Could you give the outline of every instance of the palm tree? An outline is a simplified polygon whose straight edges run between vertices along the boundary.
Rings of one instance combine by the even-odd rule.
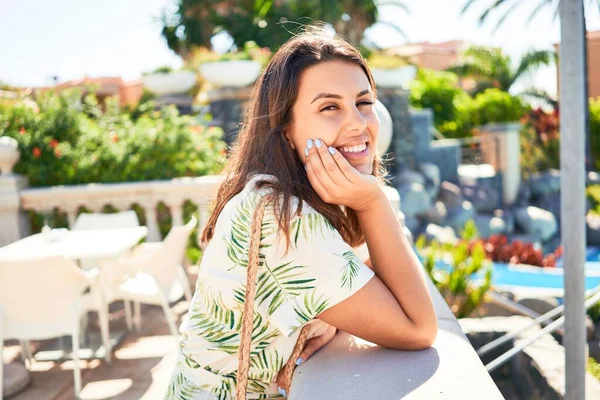
[[[470,48],[463,54],[465,61],[461,64],[448,68],[448,71],[453,72],[462,77],[474,78],[477,82],[472,94],[475,95],[489,88],[497,88],[508,92],[514,84],[527,73],[531,72],[543,65],[547,65],[554,61],[556,57],[554,52],[544,50],[527,52],[521,59],[518,66],[515,69],[512,65],[510,57],[502,52],[501,49],[475,46]]]
[[[381,7],[395,7],[409,14],[409,9],[402,1],[396,0],[364,0],[360,1],[350,0],[322,0],[320,1],[315,1],[313,6],[309,4],[313,1],[301,2],[312,7],[318,11],[317,18],[327,22],[331,23],[337,33],[346,38],[356,45],[360,45],[363,40],[365,30],[376,24],[387,25],[406,39],[406,34],[398,23],[381,20],[379,11]]]
[[[583,14],[584,21],[582,33],[585,45],[584,52],[584,77],[585,81],[584,88],[584,108],[586,131],[586,169],[591,170],[594,164],[591,148],[590,136],[589,113],[588,76],[588,65],[587,60],[588,56],[587,41],[587,31],[585,17],[585,11]],[[521,0],[494,0],[494,3],[487,8],[479,17],[479,23],[483,24],[491,13],[498,11],[500,7],[508,6],[504,13],[496,23],[494,33],[510,15],[520,6],[527,3]],[[537,4],[530,14],[528,19],[528,23],[532,21],[539,13],[543,9],[547,7],[554,7],[554,19],[558,18],[559,10],[560,0],[539,0]],[[600,0],[585,0],[582,4],[592,7],[596,5],[600,13]],[[467,0],[464,5],[461,11],[462,15],[478,0]]]
[[[500,18],[496,23],[494,30],[495,32],[504,22],[518,7],[529,3],[521,0],[495,0],[479,17],[479,23],[483,24],[491,14],[500,10],[501,8],[506,6],[507,8]],[[529,23],[545,8],[550,7],[554,7],[554,19],[558,18],[560,0],[538,0],[538,2],[529,15],[528,22]],[[466,1],[461,11],[462,16],[478,0],[466,0]],[[600,12],[600,0],[585,0],[584,2],[591,8],[595,3],[598,7],[598,11]]]
[[[214,35],[221,32],[227,32],[232,38],[235,46],[239,48],[246,42],[252,40],[262,47],[276,49],[294,34],[297,29],[316,20],[331,24],[338,33],[357,45],[361,44],[366,29],[377,23],[389,26],[406,38],[406,35],[398,24],[379,20],[379,7],[393,6],[408,12],[408,8],[399,0],[341,0],[278,0],[176,0],[176,8],[170,13],[165,11],[161,17],[162,34],[169,48],[185,59],[193,47],[212,48],[211,40]]]

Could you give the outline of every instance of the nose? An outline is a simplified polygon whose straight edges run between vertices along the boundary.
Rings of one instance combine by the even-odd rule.
[[[355,131],[361,134],[365,130],[367,126],[367,122],[364,116],[358,108],[355,106],[349,109],[347,117],[344,124],[344,129],[349,132]]]

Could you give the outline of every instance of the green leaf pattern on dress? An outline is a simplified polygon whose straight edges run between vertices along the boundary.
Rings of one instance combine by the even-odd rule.
[[[268,204],[261,228],[261,237],[252,338],[248,392],[261,399],[270,398],[265,393],[287,360],[275,346],[270,346],[274,341],[282,336],[282,332],[271,323],[270,319],[283,304],[288,304],[293,313],[290,317],[294,330],[300,328],[328,308],[332,299],[329,294],[318,287],[313,265],[309,266],[293,257],[267,256],[268,248],[275,249],[280,240],[277,236],[278,224],[272,206]],[[201,338],[205,341],[205,350],[234,355],[239,351],[243,307],[246,295],[245,279],[231,289],[221,288],[200,273],[196,286],[187,322],[187,332],[181,340],[181,352],[184,356],[177,366],[180,372],[174,374],[165,399],[192,400],[197,393],[208,390],[219,399],[228,399],[236,385],[236,371],[211,369],[209,365],[203,365],[202,360],[186,354],[186,347],[192,339]],[[263,193],[253,191],[243,197],[229,213],[230,227],[222,237],[226,254],[222,259],[228,262],[219,273],[230,273],[245,277],[248,264],[248,252],[253,214]],[[292,217],[291,226],[291,254],[302,241],[307,244],[332,240],[341,241],[339,233],[325,217],[313,211]],[[339,289],[352,290],[362,265],[351,250],[334,256],[343,258],[346,265],[339,276]],[[200,369],[222,376],[221,387],[200,386],[190,380],[180,371]]]

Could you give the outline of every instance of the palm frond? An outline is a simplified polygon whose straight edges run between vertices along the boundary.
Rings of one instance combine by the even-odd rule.
[[[197,396],[203,392],[203,389],[187,379],[180,371],[177,375],[172,378],[168,388],[165,396],[165,400],[194,400]]]
[[[467,0],[465,4],[462,8],[460,12],[461,15],[464,15],[468,9],[478,0]]]
[[[497,31],[508,17],[510,15],[514,12],[516,8],[520,6],[525,3],[519,1],[517,1],[513,3],[511,7],[507,9],[500,19],[497,21],[495,26],[493,30],[492,29],[492,34],[495,34]]]
[[[293,238],[293,245],[297,247],[301,231],[304,239],[308,242],[315,240],[326,238],[328,234],[334,233],[335,229],[331,223],[322,215],[317,213],[306,213],[297,218],[292,222],[290,230]]]
[[[315,280],[314,278],[307,278],[301,279],[302,273],[306,266],[291,265],[292,262],[285,263],[273,269],[265,262],[265,269],[258,278],[256,298],[259,306],[264,303],[270,300],[268,308],[268,315],[272,315],[284,302],[290,300],[298,295],[302,292],[314,288],[312,284]]]
[[[495,10],[495,9],[504,4],[504,3],[509,0],[496,0],[494,4],[493,4],[489,7],[480,15],[479,20],[479,24],[482,25],[486,20],[489,14]]]
[[[277,350],[271,349],[268,352],[266,348],[250,360],[249,379],[266,382],[274,381],[277,374],[282,368],[284,364],[284,360]]]
[[[347,265],[342,275],[342,287],[352,288],[352,284],[354,280],[358,275],[360,270],[360,262],[356,256],[353,251],[348,251],[339,256],[347,261]]]
[[[303,302],[294,307],[296,318],[298,325],[294,329],[298,328],[313,319],[317,315],[324,311],[328,307],[329,301],[323,294],[317,297],[314,289],[310,292],[304,294]]]
[[[536,99],[541,100],[550,106],[556,109],[558,105],[558,101],[549,94],[543,90],[535,88],[530,88],[521,93],[520,92],[520,96],[531,97]]]
[[[399,8],[403,10],[408,14],[410,14],[410,10],[408,6],[403,2],[396,0],[382,0],[375,3],[377,3],[377,7],[389,6],[393,6]]]
[[[402,28],[398,25],[394,23],[387,21],[379,20],[378,19],[377,24],[381,24],[389,27],[393,29],[398,33],[405,39],[408,39],[408,37]]]
[[[536,68],[540,67],[542,65],[548,65],[555,60],[555,53],[551,51],[545,50],[539,50],[537,51],[532,51],[525,54],[521,59],[518,67],[513,75],[512,80],[514,82],[518,80],[524,73],[529,72]]]
[[[540,1],[533,11],[532,11],[527,20],[527,24],[530,24],[544,7],[547,7],[551,5],[553,1],[551,0],[540,0]]]
[[[490,78],[490,72],[484,67],[479,64],[473,63],[464,63],[447,68],[446,71],[454,73],[461,77],[472,77],[481,79],[485,79]]]
[[[216,344],[227,343],[239,337],[239,332],[241,328],[241,313],[235,311],[227,308],[224,304],[221,294],[212,292],[203,280],[199,280],[197,287],[197,293],[199,293],[199,301],[191,308],[189,319],[193,329],[198,331],[198,335],[202,336],[205,340]]]
[[[231,218],[231,234],[229,238],[222,237],[227,246],[227,253],[228,257],[234,264],[233,268],[240,266],[247,269],[249,246],[249,242],[251,234],[251,226],[253,218],[260,196],[256,194],[248,197],[239,203]],[[261,229],[261,242],[259,248],[264,249],[269,247],[273,244],[264,240],[273,235],[277,230],[277,225],[274,219],[272,211],[272,206],[267,206],[262,222]],[[264,254],[259,252],[259,259],[263,262]]]

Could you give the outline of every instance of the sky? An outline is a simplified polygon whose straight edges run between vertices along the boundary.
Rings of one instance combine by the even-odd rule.
[[[0,0],[0,81],[14,85],[39,86],[52,84],[52,76],[58,76],[59,82],[84,76],[120,76],[127,80],[139,78],[142,73],[162,65],[181,66],[181,60],[168,49],[160,34],[161,25],[159,18],[163,9],[174,6],[173,0]],[[383,48],[409,42],[428,41],[433,42],[460,39],[478,44],[501,47],[516,60],[526,51],[536,49],[549,49],[561,40],[559,20],[553,21],[553,8],[549,8],[540,13],[534,21],[527,25],[527,18],[539,0],[517,0],[522,3],[500,29],[493,35],[494,18],[482,27],[476,19],[484,7],[495,0],[478,0],[472,10],[461,17],[460,10],[465,0],[403,0],[410,10],[408,14],[397,7],[387,7],[381,10],[381,19],[399,24],[407,35],[407,40],[385,25],[377,25],[367,32],[368,38]],[[524,78],[514,90],[536,86],[556,94],[556,67],[544,67],[536,75]],[[588,10],[588,30],[600,30],[600,11]]]

